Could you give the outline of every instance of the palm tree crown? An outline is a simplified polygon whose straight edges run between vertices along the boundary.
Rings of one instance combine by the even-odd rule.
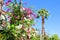
[[[39,16],[44,16],[44,18],[47,18],[48,16],[49,15],[47,10],[43,9],[42,9],[38,11]]]

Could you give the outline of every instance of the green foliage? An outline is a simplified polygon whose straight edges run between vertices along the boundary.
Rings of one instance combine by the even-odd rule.
[[[52,35],[50,38],[49,36],[49,40],[59,40],[59,38],[57,34]]]
[[[40,40],[40,35],[38,35],[34,37],[32,35],[31,40]]]
[[[54,40],[59,40],[59,38],[57,34],[54,34],[53,36]]]
[[[37,17],[39,18],[40,16],[44,16],[46,18],[49,16],[48,11],[44,9],[42,9],[38,11],[38,13]]]

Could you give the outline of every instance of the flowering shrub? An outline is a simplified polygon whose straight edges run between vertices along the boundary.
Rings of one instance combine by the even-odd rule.
[[[36,18],[36,16],[32,11],[30,8],[27,8],[23,7],[21,2],[18,4],[16,1],[16,0],[13,2],[10,0],[8,0],[6,3],[6,7],[8,8],[6,14],[7,15],[9,16],[6,16],[7,20],[6,24],[7,22],[7,27],[6,27],[2,30],[0,30],[0,36],[1,34],[0,39],[1,40],[38,40],[36,39],[40,40],[39,37],[40,36],[36,33],[37,29],[36,31],[33,27],[30,26],[34,25],[34,18]]]

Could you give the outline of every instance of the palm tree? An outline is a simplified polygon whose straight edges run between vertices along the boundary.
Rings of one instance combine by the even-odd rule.
[[[38,13],[41,17],[42,15],[42,34],[41,32],[42,36],[42,40],[44,40],[45,31],[44,26],[44,21],[46,17],[47,19],[48,15],[48,11],[44,10],[46,9],[42,9],[38,11]]]

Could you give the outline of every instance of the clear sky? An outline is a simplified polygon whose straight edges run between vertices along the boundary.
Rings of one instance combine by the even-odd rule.
[[[42,9],[40,8],[45,8],[47,11],[48,9],[48,11],[50,15],[48,18],[48,20],[45,20],[45,29],[48,35],[49,34],[58,34],[60,37],[60,0],[23,0],[23,2],[27,2],[29,4],[25,5],[24,3],[24,6],[29,7],[30,6],[34,6],[34,9],[37,10]],[[35,19],[36,23],[36,24],[35,28],[39,28],[37,29],[41,30],[41,18],[37,19]],[[6,1],[8,0],[4,0]],[[18,0],[18,1],[19,1],[20,0]]]

